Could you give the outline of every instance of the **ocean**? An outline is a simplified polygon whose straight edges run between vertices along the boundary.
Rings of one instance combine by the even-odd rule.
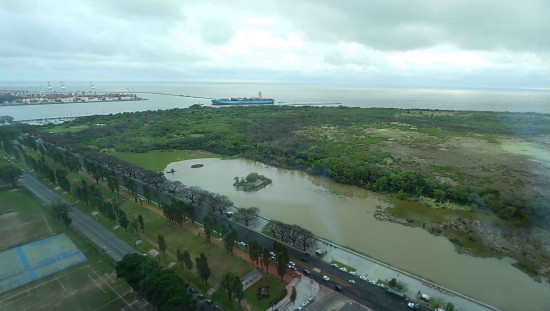
[[[174,83],[94,83],[96,92],[133,92],[148,100],[133,102],[85,103],[18,106],[0,106],[0,115],[10,115],[16,120],[24,120],[45,118],[74,117],[97,114],[112,114],[126,112],[179,108],[185,108],[194,104],[211,105],[210,100],[166,95],[139,93],[143,92],[164,93],[178,95],[187,95],[214,98],[241,97],[255,97],[260,90],[264,97],[273,98],[278,105],[340,105],[365,108],[370,107],[438,109],[447,110],[500,111],[550,113],[550,91],[522,90],[441,89],[399,88],[382,88],[353,86],[278,84],[196,84]],[[27,90],[37,92],[50,92],[46,85],[27,83],[5,83],[0,86],[0,90]],[[91,91],[91,83],[66,83],[67,91]],[[53,86],[53,91],[61,92],[61,88]]]

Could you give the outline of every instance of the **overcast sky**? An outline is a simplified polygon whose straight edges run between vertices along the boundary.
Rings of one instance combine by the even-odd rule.
[[[550,0],[414,0],[353,1],[337,0],[216,1],[136,0],[80,0],[58,1],[0,0],[0,81],[130,81],[251,82],[353,84],[378,86],[467,87],[517,87],[550,88]]]

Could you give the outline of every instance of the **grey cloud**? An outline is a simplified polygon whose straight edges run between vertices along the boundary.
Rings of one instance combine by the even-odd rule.
[[[446,44],[466,49],[489,50],[503,49],[524,51],[537,49],[546,50],[550,49],[550,41],[546,33],[550,26],[550,18],[546,15],[550,8],[549,2],[541,0],[503,1],[494,0],[478,1],[456,1],[446,0],[430,1],[414,0],[404,2],[400,0],[370,1],[328,1],[302,1],[282,2],[277,8],[285,13],[309,38],[320,41],[355,41],[380,50],[402,50],[427,48],[442,44]]]

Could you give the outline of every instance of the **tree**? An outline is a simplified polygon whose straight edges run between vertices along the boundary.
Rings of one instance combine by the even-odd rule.
[[[248,252],[251,259],[253,263],[257,264],[255,265],[258,266],[259,264],[259,259],[261,255],[261,247],[257,241],[255,240],[250,240],[248,243],[249,249],[248,247]]]
[[[247,227],[251,224],[252,221],[258,217],[259,213],[259,208],[255,207],[251,207],[249,208],[240,208],[235,215],[237,219],[239,219],[244,222]]]
[[[266,269],[266,273],[269,273],[269,263],[270,257],[269,250],[267,248],[263,248],[262,255],[262,259],[263,265],[264,265]]]
[[[233,282],[234,282],[233,286],[233,290],[235,295],[239,302],[239,306],[241,303],[241,301],[244,297],[244,291],[243,287],[242,282],[238,275],[237,276],[235,273]]]
[[[139,231],[139,225],[137,219],[133,219],[130,223],[130,227],[132,232],[135,234],[138,239],[140,238]]]
[[[292,242],[292,246],[295,246],[296,242],[298,239],[300,235],[301,227],[297,225],[293,225],[289,227],[288,234],[287,233],[288,239]]]
[[[448,302],[445,309],[447,311],[454,311],[455,309],[454,304],[453,304],[450,302]]]
[[[126,214],[123,210],[119,209],[118,216],[118,221],[121,227],[122,227],[126,230],[127,230],[129,223],[129,221]]]
[[[388,283],[389,286],[393,288],[395,288],[397,284],[397,282],[396,278],[392,278]]]
[[[222,277],[220,284],[221,289],[227,293],[228,295],[229,300],[231,300],[234,289],[234,278],[235,274],[232,272],[225,272]]]
[[[190,270],[193,268],[193,263],[190,256],[189,252],[186,250],[184,250],[183,255],[183,260],[187,269]]]
[[[12,165],[8,162],[4,161],[0,162],[0,181],[6,182],[11,184],[14,187],[18,186],[17,185],[17,179],[18,179],[22,176],[22,171],[18,168]],[[0,126],[3,127],[5,126]]]
[[[116,264],[115,269],[118,277],[124,279],[140,297],[144,298],[148,301],[159,311],[171,311],[175,310],[182,311],[196,311],[196,301],[192,296],[185,288],[183,280],[176,275],[172,270],[163,269],[159,267],[157,262],[150,258],[136,254],[124,255],[123,259]]]
[[[139,213],[138,218],[139,225],[142,230],[143,233],[144,231],[144,227],[145,229],[144,222],[143,218],[141,214],[140,215]]]
[[[236,230],[234,229],[232,229],[226,233],[223,238],[224,246],[227,251],[232,254],[233,249],[235,244],[235,240],[238,238],[238,234]]]
[[[20,130],[15,127],[11,126],[0,126],[0,142],[3,142],[16,139],[20,134]]]
[[[220,215],[222,215],[226,209],[232,205],[233,205],[233,202],[226,196],[224,195],[214,194],[209,197],[209,203],[213,211],[218,211]]]
[[[213,229],[214,224],[211,217],[204,217],[203,222],[204,229],[205,235],[208,241],[210,242],[211,236]]]
[[[281,253],[277,253],[277,272],[279,276],[280,276],[282,280],[287,270],[287,262],[286,264],[282,257],[285,256]]]
[[[199,257],[195,258],[197,270],[200,278],[206,283],[211,274],[211,271],[208,265],[207,258],[204,253],[200,253]]]
[[[133,178],[126,177],[124,180],[125,182],[125,186],[130,193],[131,194],[136,198],[137,196],[137,185]]]
[[[64,170],[60,169],[56,169],[55,172],[57,182],[61,188],[65,191],[70,193],[71,191],[71,185],[68,179],[67,180],[67,175],[68,173]]]
[[[58,203],[51,206],[52,210],[52,211],[55,217],[59,219],[60,220],[62,220],[67,227],[71,224],[72,220],[68,214],[69,207],[70,206],[64,203]]]
[[[443,202],[444,199],[446,194],[444,190],[439,189],[435,189],[433,192],[433,195],[436,200],[440,202]]]
[[[177,261],[181,264],[181,267],[184,268],[184,259],[183,252],[180,251],[180,249],[177,249],[176,256]]]
[[[166,243],[164,238],[163,235],[159,234],[158,237],[158,244],[160,251],[164,254],[162,255],[166,256],[165,252],[166,250]]]
[[[314,245],[315,241],[315,237],[313,233],[305,228],[301,228],[297,241],[298,243],[302,245],[304,253],[307,250],[305,249],[311,246]]]

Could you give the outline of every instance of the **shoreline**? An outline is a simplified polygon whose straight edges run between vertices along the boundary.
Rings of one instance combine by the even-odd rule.
[[[26,104],[20,103],[22,104],[14,103],[16,104],[6,103],[2,103],[1,102],[0,107],[9,107],[20,106],[22,107],[27,106],[48,105],[60,105],[67,104],[67,105],[71,104],[92,103],[97,103],[118,102],[132,102],[145,101],[149,99],[143,98],[139,98],[141,99],[131,100],[118,100],[98,101],[88,101],[76,102],[58,103],[54,102],[50,103],[51,102],[45,103],[34,103]]]

